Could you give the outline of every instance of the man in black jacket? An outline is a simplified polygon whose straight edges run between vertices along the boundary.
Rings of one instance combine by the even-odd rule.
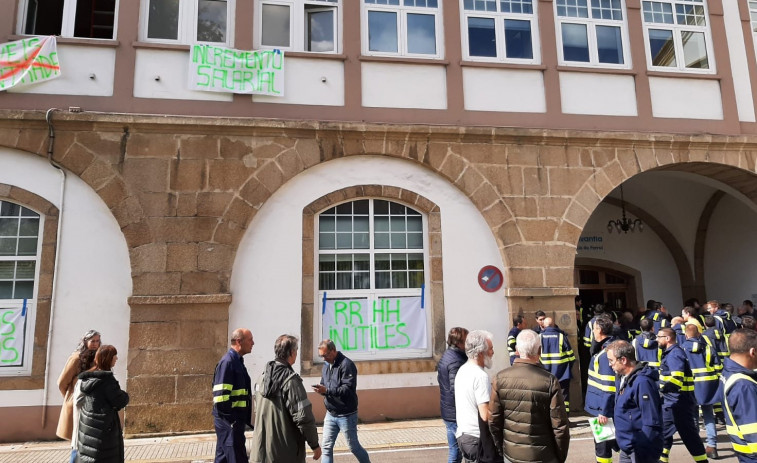
[[[440,404],[441,416],[445,424],[449,448],[448,463],[460,463],[462,456],[459,450],[455,434],[457,430],[455,403],[455,378],[460,367],[468,361],[465,352],[465,340],[468,334],[468,330],[461,327],[454,327],[449,331],[447,342],[448,348],[444,353],[437,366],[437,377],[440,390]]]
[[[353,362],[336,349],[334,342],[328,338],[320,343],[318,350],[320,357],[324,359],[321,382],[313,387],[316,392],[324,396],[324,402],[326,410],[323,427],[323,443],[322,447],[323,463],[332,463],[334,443],[340,431],[344,433],[346,441],[350,450],[360,463],[370,463],[368,452],[361,445],[357,437],[357,419],[358,398],[356,393],[357,375],[357,370]]]

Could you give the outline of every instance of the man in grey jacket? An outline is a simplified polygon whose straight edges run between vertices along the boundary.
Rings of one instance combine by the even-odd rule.
[[[321,455],[314,415],[301,378],[292,368],[298,354],[298,340],[294,336],[282,335],[277,338],[274,348],[276,360],[267,363],[264,372],[255,385],[255,430],[253,434],[250,461],[257,463],[290,462],[295,463],[305,462],[305,441],[313,451],[313,459],[318,460]]]

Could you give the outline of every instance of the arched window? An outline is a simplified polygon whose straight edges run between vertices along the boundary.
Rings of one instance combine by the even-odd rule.
[[[31,339],[34,328],[34,318],[36,302],[36,284],[39,273],[39,258],[41,247],[40,233],[42,229],[42,218],[39,214],[30,209],[8,201],[0,201],[0,375],[17,374],[19,368],[28,369],[31,358],[24,346],[31,346]]]
[[[429,326],[430,320],[426,288],[428,260],[425,217],[417,211],[399,203],[381,199],[360,199],[337,205],[318,214],[316,222],[317,230],[317,304],[320,308],[320,335],[333,340],[339,349],[358,359],[398,358],[430,355],[431,349]]]

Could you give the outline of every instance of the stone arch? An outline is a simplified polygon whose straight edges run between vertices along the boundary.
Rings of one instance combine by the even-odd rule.
[[[445,348],[445,323],[442,249],[441,210],[435,203],[421,195],[402,188],[379,185],[356,185],[331,192],[314,200],[303,209],[302,220],[303,225],[302,248],[302,295],[301,318],[303,327],[313,326],[313,317],[314,295],[312,290],[316,276],[314,257],[315,253],[314,245],[315,241],[314,230],[315,216],[324,210],[343,202],[368,197],[394,200],[405,204],[425,214],[428,218],[429,258],[430,266],[429,270],[434,317],[432,321],[433,359],[405,360],[357,361],[360,372],[367,374],[383,372],[390,373],[413,371],[433,371]],[[313,342],[311,329],[302,329],[301,351],[302,374],[317,374],[320,370],[320,366],[313,366],[311,361]]]
[[[35,389],[42,389],[45,381],[46,368],[47,345],[49,341],[47,334],[51,312],[55,261],[58,245],[57,240],[57,232],[59,217],[59,209],[49,201],[39,195],[15,186],[0,183],[0,199],[7,200],[34,210],[44,217],[44,227],[42,231],[42,250],[39,262],[40,266],[37,293],[37,310],[32,347],[33,351],[32,370],[29,376],[11,377],[0,377],[0,390]]]

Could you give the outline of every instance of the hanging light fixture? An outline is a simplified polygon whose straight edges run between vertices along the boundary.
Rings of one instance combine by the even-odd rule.
[[[620,188],[621,200],[622,218],[614,220],[610,220],[607,225],[608,233],[612,233],[614,229],[619,233],[625,233],[638,231],[642,233],[644,225],[642,221],[638,218],[633,220],[627,218],[626,215],[623,191],[623,187],[621,183]]]

